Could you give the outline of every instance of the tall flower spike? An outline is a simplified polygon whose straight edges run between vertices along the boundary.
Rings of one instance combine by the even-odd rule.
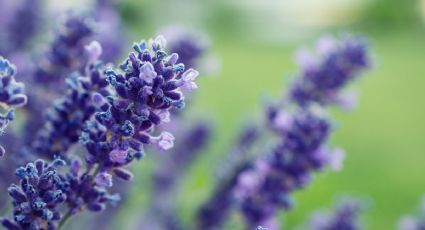
[[[195,70],[184,71],[184,64],[176,64],[175,54],[168,56],[164,50],[165,39],[160,36],[148,42],[144,41],[134,45],[134,50],[120,67],[121,71],[111,69],[106,71],[107,79],[113,90],[113,95],[103,98],[98,95],[98,107],[100,111],[95,114],[95,120],[88,122],[80,139],[86,146],[90,155],[87,159],[88,164],[101,164],[104,170],[123,166],[131,162],[135,158],[140,158],[143,154],[143,144],[155,144],[159,150],[166,150],[172,147],[174,138],[170,133],[164,132],[157,136],[152,135],[156,126],[169,118],[160,114],[168,113],[171,108],[184,108],[184,96],[180,89],[191,82],[182,78]]]
[[[303,75],[296,79],[290,87],[290,94],[284,103],[295,106],[293,110],[273,108],[267,112],[270,128],[278,135],[278,142],[271,153],[266,158],[257,160],[252,169],[246,171],[240,174],[238,185],[235,190],[235,196],[240,202],[240,208],[249,226],[260,225],[276,214],[278,210],[291,208],[291,193],[308,185],[314,173],[329,165],[335,169],[341,168],[340,162],[343,158],[343,153],[328,148],[326,143],[331,131],[331,124],[330,119],[322,113],[328,104],[334,102],[334,96],[339,93],[349,80],[356,78],[361,71],[369,66],[368,52],[362,39],[350,37],[339,41],[328,39],[320,41],[319,53],[323,61],[317,61],[312,58],[305,58]],[[323,107],[312,106],[317,104]]]
[[[325,112],[325,106],[333,102],[329,96],[329,92],[340,92],[347,82],[347,76],[354,79],[360,71],[350,72],[350,75],[344,74],[333,75],[334,71],[328,71],[331,75],[321,76],[321,79],[339,82],[330,88],[326,87],[317,87],[313,84],[317,78],[302,75],[294,81],[290,87],[289,94],[283,100],[284,109],[274,106],[268,108],[267,113],[268,126],[277,135],[277,142],[272,149],[256,159],[248,160],[239,163],[227,181],[214,192],[211,200],[205,206],[204,215],[198,215],[201,229],[215,229],[224,223],[232,206],[237,204],[249,228],[260,225],[271,228],[270,222],[279,210],[292,208],[291,193],[308,185],[314,173],[330,165],[335,169],[339,169],[343,154],[327,147],[326,142],[331,130],[331,123]],[[354,48],[339,49],[322,48],[321,55],[326,61],[330,56],[333,63],[343,62],[345,70],[350,69],[345,66],[369,66],[368,51],[362,39],[351,37],[349,39],[345,38],[338,42],[339,47],[356,47]],[[308,69],[314,67],[313,69],[328,68],[328,65],[315,65],[315,59],[305,59],[303,68]],[[309,97],[295,97],[293,92],[299,90]],[[349,53],[348,57],[342,53]]]
[[[67,86],[67,90],[63,96],[55,101],[46,114],[46,120],[43,126],[37,133],[33,145],[34,149],[40,154],[52,159],[56,156],[68,157],[64,155],[71,146],[78,142],[80,136],[85,122],[89,120],[97,110],[97,104],[102,103],[103,97],[110,95],[107,88],[108,83],[104,74],[104,66],[98,59],[102,52],[102,48],[98,42],[91,42],[86,48],[86,55],[89,59],[85,69],[85,74],[81,75],[77,72],[70,75],[66,80]]]
[[[27,102],[27,97],[24,93],[24,84],[15,81],[16,67],[7,60],[0,56],[0,104],[3,111],[0,114],[0,133],[4,133],[7,126],[15,117],[14,112],[14,108],[24,106]],[[4,155],[5,151],[3,147],[0,146],[0,156]]]
[[[66,196],[64,191],[65,183],[58,173],[58,167],[65,165],[64,161],[58,159],[49,164],[42,160],[38,160],[33,163],[29,163],[25,166],[21,167],[16,170],[16,174],[20,179],[20,186],[13,184],[8,189],[9,196],[13,199],[13,220],[9,219],[2,219],[1,223],[5,228],[10,230],[29,229],[56,229],[58,221],[62,218],[58,208],[59,205],[65,202]]]
[[[65,79],[72,73],[78,71],[80,75],[84,74],[85,67],[89,58],[85,50],[85,46],[90,42],[94,32],[92,21],[87,17],[75,15],[67,15],[64,22],[59,24],[54,34],[54,38],[43,53],[39,55],[38,61],[35,68],[32,72],[31,78],[26,83],[32,85],[32,90],[28,92],[31,99],[28,104],[27,109],[31,114],[25,122],[25,126],[24,141],[26,145],[30,146],[35,138],[35,134],[40,130],[44,123],[44,118],[45,108],[49,107],[55,99],[61,96],[66,89]]]
[[[134,45],[135,53],[131,52],[128,57],[121,66],[121,70],[110,69],[105,71],[106,79],[110,86],[110,96],[97,92],[92,95],[92,103],[98,109],[92,119],[87,121],[79,138],[80,143],[84,144],[87,150],[85,161],[87,165],[85,172],[79,174],[80,164],[75,162],[76,167],[67,177],[72,186],[67,192],[68,200],[67,200],[71,215],[85,209],[93,211],[103,211],[106,203],[116,201],[118,197],[107,193],[107,187],[113,183],[112,176],[125,180],[132,180],[132,174],[123,167],[140,158],[144,155],[143,146],[147,144],[155,144],[159,148],[164,150],[172,147],[174,138],[170,133],[164,132],[158,135],[154,135],[155,128],[163,121],[164,116],[159,115],[167,112],[172,108],[182,108],[184,104],[184,98],[180,88],[187,83],[182,83],[182,77],[184,73],[184,65],[170,62],[170,57],[163,50],[166,41],[161,37],[148,42],[144,41]],[[96,53],[97,47],[93,46],[91,50]]]

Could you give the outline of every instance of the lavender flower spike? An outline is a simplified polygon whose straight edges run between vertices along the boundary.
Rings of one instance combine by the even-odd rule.
[[[102,100],[104,96],[108,96],[109,92],[107,88],[108,83],[104,74],[105,67],[98,59],[102,53],[102,48],[98,42],[94,41],[86,46],[86,55],[88,58],[84,74],[80,74],[76,72],[72,74],[66,79],[67,87],[64,96],[54,101],[53,105],[49,108],[45,114],[46,120],[36,135],[32,145],[38,154],[45,156],[51,159],[59,155],[65,159],[69,157],[64,155],[73,144],[77,143],[81,134],[84,124],[93,116],[96,111],[96,107],[97,99]]]
[[[107,79],[113,90],[113,95],[103,98],[98,94],[96,100],[100,111],[95,114],[95,120],[87,123],[80,139],[86,146],[90,154],[87,160],[89,164],[99,163],[104,170],[123,166],[129,163],[135,158],[140,158],[143,154],[143,144],[155,144],[159,150],[167,150],[173,147],[174,138],[171,133],[163,132],[157,136],[153,135],[155,127],[161,123],[169,120],[168,116],[161,116],[168,113],[171,108],[183,108],[185,104],[181,89],[187,85],[192,85],[197,74],[195,70],[190,69],[185,72],[183,64],[178,64],[176,58],[177,54],[167,55],[163,49],[166,43],[164,37],[160,36],[148,42],[144,41],[134,45],[134,50],[120,67],[122,71],[106,70]]]
[[[24,106],[27,102],[27,97],[24,93],[24,84],[15,81],[16,67],[7,60],[0,56],[0,104],[3,111],[5,111],[4,113],[0,113],[0,133],[4,133],[4,131],[7,126],[15,117],[14,112],[14,108]],[[5,151],[3,147],[0,146],[0,156],[4,155]]]
[[[344,102],[343,106],[349,103],[346,99],[347,97],[340,92],[348,83],[354,79],[358,78],[362,72],[370,67],[370,58],[368,52],[368,47],[364,39],[348,35],[338,40],[329,36],[324,37],[318,41],[316,54],[311,54],[310,52],[303,50],[298,53],[298,60],[299,64],[302,69],[293,83],[289,91],[289,99],[301,106],[307,106],[312,103],[329,104],[329,103],[340,104]]]
[[[87,165],[87,173],[78,173],[81,164],[75,163],[75,172],[70,174],[69,179],[74,187],[67,192],[69,199],[72,215],[86,208],[92,211],[102,211],[105,207],[105,201],[114,201],[116,196],[112,195],[102,196],[108,193],[104,188],[112,185],[112,175],[123,180],[132,180],[132,174],[123,167],[144,155],[143,146],[149,144],[154,144],[161,150],[166,150],[172,147],[174,138],[171,134],[165,131],[160,134],[155,134],[155,128],[169,118],[160,114],[168,113],[171,108],[184,108],[184,97],[181,89],[187,82],[182,83],[183,75],[190,73],[194,70],[184,71],[184,65],[176,63],[176,54],[168,55],[164,52],[165,41],[162,36],[148,42],[144,41],[134,45],[134,50],[120,67],[120,70],[109,69],[105,71],[106,77],[110,87],[110,94],[106,95],[99,92],[92,94],[92,102],[97,110],[91,120],[87,121],[80,136],[80,143],[84,144],[88,152],[85,158]]]
[[[315,213],[312,217],[310,223],[310,229],[315,230],[342,230],[340,229],[349,230],[359,230],[363,228],[360,222],[360,215],[363,209],[362,204],[353,200],[344,200],[337,206],[333,214],[327,213]]]
[[[291,194],[295,191],[301,189],[309,184],[314,174],[327,166],[331,166],[335,170],[339,170],[344,156],[343,151],[330,149],[327,145],[327,141],[332,129],[331,122],[326,113],[326,106],[334,102],[335,97],[350,80],[356,78],[360,71],[369,66],[367,49],[362,40],[351,38],[344,38],[340,41],[326,40],[328,42],[322,42],[320,55],[324,60],[307,59],[304,66],[303,75],[296,79],[290,89],[290,93],[284,101],[286,105],[284,109],[273,108],[268,110],[269,127],[277,134],[278,142],[270,153],[262,158],[258,159],[251,164],[252,168],[241,173],[238,179],[238,184],[234,192],[248,226],[260,225],[271,218],[281,209],[288,209],[292,207]]]
[[[8,192],[13,201],[13,220],[9,219],[2,219],[1,223],[5,228],[10,230],[31,229],[56,229],[57,223],[62,217],[58,209],[59,205],[65,202],[66,198],[63,187],[65,185],[63,180],[59,175],[57,171],[58,167],[65,165],[64,161],[58,159],[49,164],[42,160],[38,160],[33,163],[29,163],[25,166],[17,169],[16,174],[20,179],[20,186],[13,184],[9,187]]]

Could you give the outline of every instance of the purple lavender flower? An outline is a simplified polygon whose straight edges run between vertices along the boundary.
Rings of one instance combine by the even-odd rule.
[[[318,212],[313,215],[310,221],[310,229],[315,230],[359,230],[363,228],[360,222],[360,215],[363,210],[363,206],[360,202],[353,200],[347,199],[340,202],[333,213]]]
[[[34,141],[36,133],[40,130],[44,123],[43,114],[45,113],[45,109],[51,106],[52,102],[62,94],[66,87],[65,80],[70,74],[77,71],[83,76],[84,70],[89,58],[85,50],[85,46],[89,43],[93,33],[92,22],[87,17],[72,15],[68,15],[64,23],[60,25],[55,34],[54,40],[50,43],[45,52],[40,55],[35,67],[31,72],[30,78],[26,79],[25,83],[32,86],[32,90],[28,92],[30,99],[26,108],[31,115],[26,121],[24,127],[24,144],[30,147]]]
[[[1,11],[0,9],[1,18],[0,29],[3,33],[0,37],[0,53],[8,56],[21,50],[27,49],[31,41],[40,29],[42,11],[41,8],[43,1],[41,0],[24,0],[22,1],[2,1],[0,4]],[[3,9],[8,12],[2,12]]]
[[[71,188],[66,191],[68,197],[67,202],[70,209],[68,217],[84,209],[95,211],[102,211],[107,203],[113,202],[118,198],[114,195],[108,195],[106,188],[112,185],[112,175],[124,180],[132,180],[132,174],[123,168],[135,159],[140,159],[143,155],[143,145],[154,144],[160,149],[164,150],[173,146],[173,137],[170,133],[164,132],[157,136],[153,136],[154,128],[162,122],[161,118],[158,114],[166,112],[172,108],[181,108],[184,104],[184,98],[179,88],[191,82],[185,81],[184,76],[196,72],[192,70],[184,71],[184,65],[175,63],[177,54],[168,55],[162,50],[165,42],[161,36],[156,39],[133,45],[136,53],[132,52],[121,66],[121,71],[111,70],[105,71],[112,95],[106,96],[99,92],[92,95],[92,103],[99,110],[94,114],[94,118],[86,123],[80,136],[80,142],[85,145],[88,152],[85,157],[86,169],[85,173],[80,173],[81,163],[72,163],[71,173],[66,176]]]
[[[42,160],[38,160],[33,163],[29,163],[25,166],[17,169],[16,174],[20,179],[20,186],[13,184],[8,189],[9,196],[13,198],[13,220],[9,219],[2,219],[2,225],[7,229],[13,230],[26,229],[56,229],[57,223],[62,217],[58,208],[59,205],[65,202],[66,196],[63,189],[64,185],[64,181],[59,175],[57,169],[61,166],[66,165],[64,161],[58,159],[49,164]]]
[[[424,197],[419,208],[417,215],[406,215],[401,218],[398,225],[398,229],[401,230],[424,230],[425,228],[425,197]]]
[[[287,108],[292,104],[296,105],[294,110],[272,108],[267,111],[269,126],[278,135],[278,142],[272,152],[264,159],[257,160],[253,168],[240,174],[238,185],[235,190],[235,195],[240,204],[241,211],[249,227],[258,225],[274,216],[279,209],[291,209],[291,193],[306,186],[310,183],[313,173],[321,170],[328,165],[336,169],[341,167],[340,163],[343,158],[343,152],[333,150],[325,145],[331,130],[331,124],[330,119],[323,115],[324,106],[333,101],[333,97],[344,87],[348,81],[355,78],[365,68],[369,66],[367,49],[362,40],[351,37],[340,41],[328,40],[321,40],[320,53],[323,63],[310,58],[305,60],[303,74],[290,87],[290,94],[284,103]],[[323,109],[312,105],[316,103],[322,104]]]
[[[161,36],[154,40],[146,41],[134,45],[135,54],[133,51],[120,67],[122,71],[106,70],[107,79],[115,94],[102,99],[102,95],[95,95],[100,111],[95,114],[95,120],[87,123],[85,129],[80,138],[81,142],[85,144],[89,153],[86,161],[91,165],[99,163],[104,170],[116,168],[126,165],[136,158],[140,158],[143,154],[143,144],[155,144],[159,150],[166,150],[173,147],[174,136],[167,132],[163,132],[157,136],[152,135],[155,126],[159,125],[162,121],[169,118],[160,115],[167,112],[172,108],[184,108],[184,98],[180,89],[188,84],[192,84],[197,75],[197,71],[190,69],[184,72],[184,65],[176,63],[178,54],[167,55],[164,51],[165,41]],[[187,78],[188,74],[192,77]]]
[[[55,100],[53,104],[45,116],[46,120],[43,126],[36,135],[33,146],[37,153],[52,159],[56,156],[68,157],[64,155],[72,145],[78,142],[80,136],[84,125],[93,115],[97,109],[93,101],[96,95],[108,96],[109,94],[107,87],[108,83],[104,74],[104,66],[98,59],[102,52],[101,46],[96,42],[92,42],[90,45],[86,46],[86,50],[88,58],[88,62],[85,69],[85,75],[80,75],[77,71],[66,79],[67,86],[67,90],[62,98]]]
[[[4,133],[5,130],[8,125],[15,117],[14,112],[14,108],[24,106],[27,102],[27,97],[24,93],[24,84],[15,81],[16,67],[7,60],[0,56],[0,101],[2,108],[6,113],[0,113],[0,134]],[[0,156],[3,156],[6,150],[0,145]]]
[[[230,208],[236,203],[239,207],[248,227],[258,226],[273,227],[266,225],[278,211],[292,208],[292,200],[291,195],[294,191],[303,188],[309,184],[314,173],[321,170],[327,165],[337,170],[341,167],[343,153],[328,147],[326,143],[332,129],[331,121],[325,113],[326,105],[334,101],[334,95],[340,92],[349,80],[353,79],[365,68],[369,66],[369,61],[366,47],[361,39],[351,37],[346,38],[332,46],[328,43],[322,45],[320,58],[324,58],[323,64],[310,56],[304,59],[302,75],[296,79],[290,87],[289,95],[285,98],[281,104],[283,108],[272,106],[267,109],[267,120],[269,128],[274,132],[277,138],[277,143],[271,152],[252,160],[248,160],[240,163],[230,177],[235,185],[230,183],[215,192],[212,200],[205,205],[199,219],[202,229],[213,229],[221,225],[227,217]]]
[[[370,67],[370,58],[367,52],[368,48],[363,39],[356,37],[347,36],[338,41],[330,36],[326,36],[319,40],[316,54],[311,54],[307,51],[303,50],[298,55],[298,60],[299,64],[302,69],[290,88],[289,93],[289,98],[294,102],[301,106],[306,106],[312,103],[329,104],[329,103],[348,102],[344,99],[344,95],[340,91],[351,81],[359,77],[362,72]]]
[[[36,82],[44,84],[50,84],[57,83],[64,80],[71,72],[83,70],[86,63],[85,48],[93,34],[92,22],[87,17],[71,15],[67,18],[63,25],[59,28],[55,37],[52,43],[39,63],[34,77]]]
[[[261,224],[266,220],[273,216],[279,209],[287,209],[292,207],[292,202],[289,196],[294,190],[305,187],[311,180],[312,172],[320,170],[325,166],[327,159],[322,150],[331,130],[331,126],[327,118],[312,111],[305,111],[295,112],[292,116],[292,123],[288,129],[282,131],[279,143],[270,155],[265,159],[260,159],[254,164],[252,169],[244,172],[239,176],[238,185],[235,190],[235,195],[237,199],[241,201],[240,206],[242,212],[249,226],[253,226]]]
[[[66,204],[68,209],[67,214],[68,217],[84,210],[88,210],[94,212],[99,212],[104,210],[107,204],[111,204],[113,205],[120,200],[120,196],[117,194],[109,194],[105,187],[112,187],[112,177],[109,173],[97,171],[93,172],[92,173],[89,167],[86,172],[82,172],[82,163],[78,160],[72,160],[71,165],[70,172],[65,175],[64,178],[68,185],[64,191],[67,196]]]

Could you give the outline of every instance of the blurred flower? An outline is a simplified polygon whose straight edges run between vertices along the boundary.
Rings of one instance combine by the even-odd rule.
[[[371,64],[367,45],[362,38],[346,36],[338,40],[332,37],[327,36],[319,39],[316,49],[317,54],[306,53],[306,51],[301,51],[304,53],[298,55],[298,61],[301,68],[301,73],[295,79],[289,91],[289,98],[301,106],[307,106],[311,103],[318,103],[323,104],[336,103],[349,108],[353,103],[354,99],[341,96],[341,90],[352,80],[359,77],[364,70],[369,68]]]
[[[340,229],[349,230],[359,230],[363,228],[360,222],[360,215],[364,206],[360,202],[353,200],[347,199],[339,203],[333,214],[328,213],[318,212],[313,215],[310,221],[310,229],[315,230],[342,230]]]
[[[401,230],[421,230],[425,229],[425,197],[423,197],[417,215],[407,215],[401,218],[398,225],[398,229]]]
[[[44,123],[35,136],[32,145],[38,154],[42,155],[51,159],[59,155],[66,159],[67,150],[74,144],[78,142],[80,136],[85,122],[89,120],[97,110],[97,108],[93,101],[96,95],[102,96],[108,96],[109,94],[107,87],[108,83],[104,74],[105,67],[99,60],[102,50],[98,42],[93,42],[85,48],[89,58],[85,68],[85,73],[80,75],[78,72],[72,74],[66,79],[67,87],[64,95],[54,101],[52,106],[46,111]]]

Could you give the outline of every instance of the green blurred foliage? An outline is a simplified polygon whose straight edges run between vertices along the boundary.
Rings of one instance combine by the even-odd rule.
[[[420,0],[372,0],[367,3],[367,5],[364,16],[362,19],[362,23],[376,28],[377,29],[384,29],[393,27],[397,27],[416,26],[420,25],[420,21],[421,13],[419,8],[420,4]]]

